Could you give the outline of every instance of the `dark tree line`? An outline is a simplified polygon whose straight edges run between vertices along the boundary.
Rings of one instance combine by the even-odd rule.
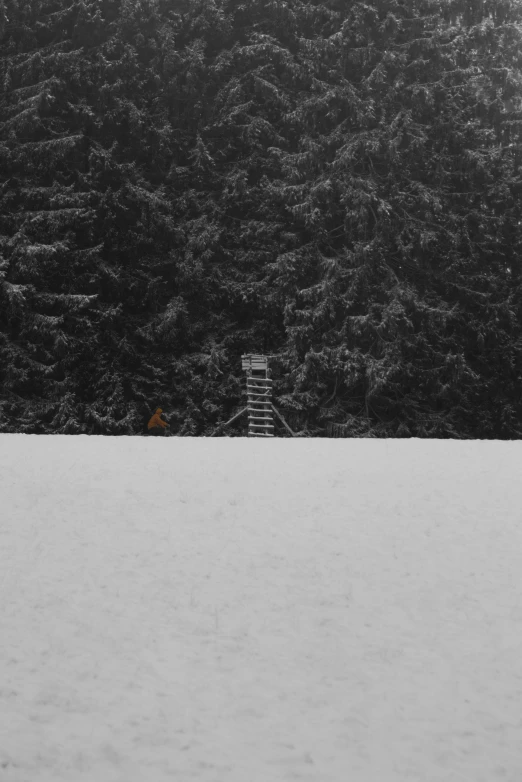
[[[148,414],[159,403],[170,415],[172,429],[183,435],[206,435],[241,407],[241,352],[264,352],[278,356],[274,372],[275,401],[293,426],[309,435],[513,438],[522,437],[522,167],[522,5],[515,0],[241,0],[0,0],[0,432],[130,434],[143,432]]]

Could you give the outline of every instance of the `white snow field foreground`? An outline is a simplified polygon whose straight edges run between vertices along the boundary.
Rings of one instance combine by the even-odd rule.
[[[291,782],[520,782],[522,778],[522,443],[470,441],[95,437],[0,435],[0,782]]]

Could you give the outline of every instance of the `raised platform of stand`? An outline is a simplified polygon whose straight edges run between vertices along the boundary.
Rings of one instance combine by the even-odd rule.
[[[268,367],[268,360],[266,356],[254,354],[246,354],[242,356],[242,366],[243,370],[261,370],[266,371]]]

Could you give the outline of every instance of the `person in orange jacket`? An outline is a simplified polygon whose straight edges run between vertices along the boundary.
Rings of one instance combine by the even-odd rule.
[[[161,418],[162,408],[157,408],[156,412],[153,415],[150,419],[148,423],[148,433],[152,435],[163,435],[166,427],[168,426],[168,423]]]

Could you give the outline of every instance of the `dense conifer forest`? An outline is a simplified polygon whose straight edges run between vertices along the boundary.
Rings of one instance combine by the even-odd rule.
[[[139,435],[156,404],[165,410],[174,434],[206,436],[244,406],[240,355],[247,352],[274,354],[274,402],[296,430],[308,436],[478,438],[522,437],[522,3],[514,0],[95,0],[0,0],[0,432]],[[228,434],[242,433],[241,420]]]

